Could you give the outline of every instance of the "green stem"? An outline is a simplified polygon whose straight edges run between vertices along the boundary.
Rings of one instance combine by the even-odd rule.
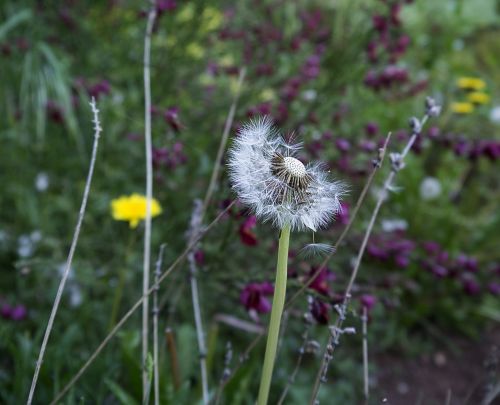
[[[270,321],[264,361],[258,398],[257,405],[266,405],[268,400],[269,393],[276,354],[279,336],[280,325],[285,301],[287,277],[287,270],[290,230],[290,225],[285,225],[281,231],[279,242],[277,269],[274,294]]]

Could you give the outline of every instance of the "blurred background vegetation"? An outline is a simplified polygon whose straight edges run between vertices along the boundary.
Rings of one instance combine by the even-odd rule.
[[[491,372],[482,368],[484,343],[498,334],[500,281],[499,157],[500,153],[500,1],[423,0],[207,1],[157,0],[158,16],[153,33],[151,75],[155,180],[154,193],[164,212],[153,220],[153,252],[166,242],[165,263],[171,263],[184,248],[194,199],[204,197],[229,107],[235,94],[240,68],[247,67],[232,133],[248,118],[270,114],[279,126],[304,141],[304,159],[327,161],[334,176],[351,185],[344,212],[330,228],[316,235],[316,241],[333,243],[342,230],[371,168],[371,162],[389,130],[393,133],[390,151],[401,150],[409,136],[408,117],[422,115],[424,97],[429,94],[443,104],[443,114],[426,127],[398,179],[400,190],[392,193],[382,211],[363,262],[348,323],[360,330],[359,308],[368,306],[373,400],[377,404],[398,384],[378,378],[379,371],[447,349],[459,354],[464,340],[479,350],[468,363],[458,356],[462,369],[474,362],[478,384],[491,383]],[[18,404],[26,398],[40,344],[76,222],[93,140],[89,97],[97,98],[103,130],[90,199],[72,271],[43,364],[35,403],[47,403],[75,373],[114,324],[141,295],[143,226],[133,229],[111,217],[110,202],[122,195],[145,192],[142,60],[147,1],[4,1],[0,6],[0,185],[0,403]],[[233,368],[254,334],[218,321],[228,315],[257,325],[267,325],[267,315],[241,294],[251,283],[273,282],[277,233],[268,225],[254,224],[245,207],[237,206],[202,242],[197,253],[203,317],[209,346],[210,387],[215,392],[222,374],[227,341],[233,345]],[[199,403],[200,397],[197,350],[186,265],[167,278],[160,291],[160,329],[171,328],[175,336],[181,384],[176,387],[171,369],[172,358],[162,337],[160,351],[162,404]],[[140,319],[136,314],[65,398],[64,403],[140,404]],[[311,338],[323,345],[336,315],[333,306],[342,294],[385,172],[383,167],[342,249],[330,261],[323,285],[307,290],[314,303]],[[319,397],[321,404],[357,403],[362,397],[361,335],[344,338]],[[305,294],[289,314],[275,374],[271,402],[275,404],[294,366],[304,330],[303,313],[310,310]],[[229,404],[252,404],[255,398],[264,348],[260,343],[226,387],[221,402]],[[285,403],[306,403],[319,362],[319,354],[307,353]],[[447,379],[427,382],[441,389],[435,396],[423,387],[423,404],[445,397],[448,388],[464,398],[475,388],[452,373]],[[291,255],[289,293],[297,290],[321,259]],[[208,215],[213,218],[234,197],[224,172]],[[309,234],[295,234],[290,247],[297,252],[312,239]],[[261,292],[252,290],[256,300],[270,299]]]

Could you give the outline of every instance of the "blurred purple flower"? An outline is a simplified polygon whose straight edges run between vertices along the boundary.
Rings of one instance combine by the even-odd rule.
[[[259,313],[268,313],[271,309],[271,303],[266,297],[274,294],[274,286],[269,282],[263,282],[261,283],[251,283],[247,284],[243,290],[240,295],[240,301],[245,307],[249,311],[253,310]]]
[[[500,283],[496,282],[492,282],[488,284],[488,291],[492,294],[496,296],[500,295]]]
[[[309,288],[314,290],[321,294],[328,295],[330,294],[330,289],[329,282],[335,280],[335,274],[328,269],[323,267],[318,275],[312,282],[309,286]],[[312,279],[313,275],[317,272],[318,268],[312,266],[308,274],[307,279],[308,280]]]
[[[474,275],[470,273],[465,273],[462,277],[462,285],[465,293],[472,296],[479,294],[481,291],[481,287]]]
[[[89,87],[88,90],[89,95],[97,100],[99,99],[101,95],[107,95],[110,93],[111,87],[108,81],[103,79],[97,83]]]
[[[175,0],[156,0],[156,9],[158,13],[158,14],[162,14],[163,12],[170,11],[174,10],[177,6],[177,4]]]
[[[255,216],[250,216],[244,220],[239,229],[240,240],[244,244],[248,246],[255,246],[259,243],[255,234],[252,230],[256,225],[257,220]]]
[[[170,126],[174,131],[178,132],[184,127],[179,118],[179,109],[177,106],[173,106],[166,109],[163,114],[165,120]]]
[[[329,314],[330,306],[326,303],[316,298],[313,298],[310,304],[310,311],[315,320],[320,324],[327,325],[329,321]]]
[[[365,294],[360,297],[360,301],[363,307],[366,307],[369,312],[375,305],[377,301],[376,297],[372,295],[368,294]]]
[[[19,321],[25,319],[27,315],[27,310],[25,306],[23,305],[18,305],[13,308],[10,316],[12,320],[17,321]]]
[[[335,142],[335,144],[338,150],[343,153],[347,152],[350,148],[350,143],[347,139],[341,138],[337,138]]]

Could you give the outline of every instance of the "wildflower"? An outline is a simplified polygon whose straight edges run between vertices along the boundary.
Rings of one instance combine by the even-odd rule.
[[[329,314],[330,306],[326,303],[316,298],[313,298],[310,304],[310,311],[315,320],[320,324],[327,325],[329,321]]]
[[[246,245],[251,246],[255,246],[259,243],[255,234],[252,230],[256,224],[256,216],[251,216],[245,220],[241,225],[239,230],[240,238],[241,242]]]
[[[462,286],[466,294],[472,296],[479,294],[481,291],[481,287],[476,278],[470,273],[465,273],[462,277]]]
[[[49,178],[48,174],[44,172],[39,172],[41,173],[38,173],[35,179],[35,187],[37,191],[42,192],[46,191],[48,189],[49,183]]]
[[[474,106],[472,103],[466,102],[456,102],[452,103],[451,108],[452,112],[459,114],[468,114],[474,111]]]
[[[314,290],[321,294],[328,295],[330,294],[330,290],[329,281],[335,280],[335,274],[328,269],[323,267],[317,277],[310,283],[309,288]],[[315,267],[311,267],[308,276],[309,281],[317,271],[318,269]]]
[[[492,282],[488,285],[488,289],[489,291],[492,295],[499,296],[500,294],[500,283],[496,282]]]
[[[122,196],[116,199],[112,200],[111,205],[113,219],[123,221],[129,221],[130,227],[133,228],[137,227],[139,221],[146,218],[147,201],[146,197],[138,194],[133,194],[129,196]],[[158,216],[162,211],[160,206],[157,200],[153,198],[151,202],[151,217]]]
[[[27,315],[27,310],[25,306],[23,305],[16,305],[12,310],[10,316],[11,319],[15,321],[17,321],[25,319]]]
[[[170,126],[174,131],[178,132],[184,127],[179,118],[179,107],[175,106],[173,106],[166,109],[163,115],[165,120]]]
[[[485,88],[486,87],[486,83],[481,79],[472,77],[460,77],[457,82],[457,86],[462,89],[469,90],[481,90]]]
[[[344,189],[340,183],[329,181],[326,173],[320,164],[310,164],[306,166],[295,157],[302,145],[287,143],[273,127],[271,120],[266,117],[251,122],[243,126],[230,152],[228,165],[233,186],[242,202],[252,208],[257,217],[265,221],[270,221],[281,229],[287,224],[293,229],[301,230],[308,228],[314,231],[327,225],[341,208],[339,199]]]
[[[27,315],[27,310],[25,306],[21,304],[13,307],[6,303],[2,303],[1,307],[0,308],[0,314],[3,318],[8,319],[15,321],[19,321],[25,319]]]
[[[438,179],[431,177],[426,177],[422,182],[420,186],[420,195],[423,200],[431,200],[437,198],[441,193],[442,187],[441,189],[441,184]]]
[[[500,122],[500,105],[497,105],[491,109],[489,119],[490,117],[490,121],[496,124],[499,124]]]
[[[264,297],[274,294],[274,288],[270,282],[265,282],[261,283],[251,283],[247,284],[241,293],[240,297],[240,301],[245,307],[249,311],[255,311],[258,313],[268,313],[271,309],[271,304],[269,300]]]
[[[375,305],[377,301],[376,297],[372,295],[368,294],[365,294],[360,297],[360,301],[363,307],[366,307],[369,312]]]
[[[406,220],[397,218],[393,218],[395,219],[386,219],[382,220],[382,228],[384,232],[389,232],[404,231],[408,228],[408,224]]]
[[[490,101],[490,97],[488,94],[481,92],[472,92],[467,95],[467,97],[469,102],[476,104],[486,104]]]

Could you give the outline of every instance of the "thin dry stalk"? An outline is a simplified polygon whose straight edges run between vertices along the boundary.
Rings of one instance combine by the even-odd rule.
[[[300,368],[304,354],[306,350],[308,342],[310,329],[312,324],[312,320],[309,313],[306,313],[305,316],[306,328],[303,334],[303,341],[301,346],[299,350],[299,354],[293,371],[289,378],[277,404],[282,405],[287,395],[289,390],[294,382]]]
[[[154,22],[156,18],[156,8],[153,0],[150,5],[144,42],[144,84],[145,106],[145,146],[146,168],[146,212],[144,242],[143,273],[143,295],[145,298],[143,302],[142,325],[142,376],[143,398],[144,400],[147,392],[148,378],[148,373],[146,367],[146,362],[148,354],[148,346],[149,304],[147,292],[149,288],[149,283],[151,239],[151,206],[153,191],[153,175],[152,152],[151,117],[151,87],[150,83],[151,39]]]
[[[368,345],[367,334],[368,312],[367,307],[363,305],[363,312],[361,320],[362,320],[362,339],[363,345],[362,343],[363,353],[363,367],[364,389],[364,393],[365,403],[368,404],[369,400],[369,380],[368,357]]]
[[[143,303],[146,297],[150,295],[163,281],[167,277],[173,272],[187,256],[190,251],[194,248],[202,237],[232,208],[236,201],[233,201],[207,226],[201,231],[193,242],[187,246],[185,250],[177,257],[167,270],[162,273],[158,280],[158,282],[153,284],[146,293],[146,295],[139,298],[129,310],[118,322],[115,326],[108,334],[75,375],[57,395],[52,401],[50,405],[55,405],[81,377],[110,341],[126,322]]]
[[[165,333],[166,342],[170,357],[172,379],[173,377],[174,388],[177,392],[181,385],[181,380],[180,376],[178,358],[177,354],[177,350],[174,333],[171,328],[166,328]]]
[[[224,153],[229,135],[230,130],[233,122],[237,104],[241,91],[242,84],[246,74],[246,69],[244,66],[240,71],[234,98],[227,116],[222,136],[216,158],[209,185],[204,199],[202,211],[203,215],[207,209],[216,186],[222,162],[223,153]]]
[[[94,97],[90,104],[93,113],[94,137],[93,148],[83,196],[78,219],[75,229],[72,242],[67,259],[65,267],[58,289],[46,329],[32,381],[27,402],[28,405],[32,403],[33,398],[39,374],[43,360],[46,348],[53,326],[65,285],[70,272],[73,258],[76,248],[85,212],[95,165],[100,134],[102,130],[99,119],[99,113]]]
[[[440,107],[436,105],[433,99],[427,98],[426,103],[426,113],[421,121],[415,118],[410,119],[410,123],[412,130],[412,134],[401,154],[394,153],[390,155],[391,161],[391,170],[384,183],[383,188],[379,194],[375,207],[373,211],[355,262],[350,279],[344,294],[344,299],[341,305],[337,306],[337,310],[339,315],[335,324],[331,329],[332,332],[322,357],[322,362],[317,374],[309,404],[314,405],[318,403],[316,399],[321,383],[326,381],[326,377],[329,365],[333,357],[333,353],[339,342],[340,336],[345,332],[342,328],[351,295],[351,291],[357,276],[363,256],[381,206],[388,196],[389,191],[393,190],[393,182],[397,174],[404,166],[404,160],[420,133],[424,125],[430,116],[439,115]]]
[[[211,177],[205,196],[203,203],[199,202],[195,202],[195,208],[193,211],[190,230],[190,243],[195,238],[202,226],[204,217],[217,183],[219,173],[222,162],[222,157],[225,150],[231,127],[233,122],[237,104],[240,94],[241,87],[246,73],[246,68],[241,68],[235,94],[226,119],[222,137],[220,142]],[[209,399],[208,376],[206,360],[206,346],[201,314],[197,276],[196,262],[193,250],[188,257],[190,268],[190,282],[193,307],[199,352],[200,367],[203,399],[204,404],[209,404]]]
[[[160,246],[160,250],[156,264],[155,273],[155,286],[153,297],[153,342],[154,380],[154,397],[155,405],[159,405],[160,401],[159,386],[159,364],[158,321],[159,316],[158,297],[158,293],[159,287],[158,283],[161,273],[162,261],[165,247],[165,243]]]
[[[287,302],[285,305],[285,310],[290,309],[296,300],[300,297],[319,275],[324,267],[336,252],[338,247],[342,244],[355,219],[362,204],[378,170],[381,166],[386,154],[387,147],[391,137],[391,133],[389,133],[386,138],[383,147],[379,149],[377,158],[373,161],[374,165],[372,170],[358,198],[347,225],[346,226],[336,242],[332,251],[324,260],[317,270],[304,284]],[[231,374],[226,380],[221,388],[221,392],[225,387],[225,386],[234,376],[241,365],[248,357],[250,353],[267,331],[267,327],[261,335],[257,336],[249,345],[241,356],[239,364],[233,368]]]
[[[198,285],[196,276],[197,272],[196,260],[193,251],[191,251],[188,256],[188,260],[190,269],[190,283],[191,287],[193,308],[199,353],[200,369],[201,373],[203,404],[207,405],[209,402],[208,377],[206,361],[206,346],[201,314]],[[203,205],[200,200],[195,200],[195,205],[192,216],[190,230],[191,233],[190,240],[194,240],[201,227]]]

